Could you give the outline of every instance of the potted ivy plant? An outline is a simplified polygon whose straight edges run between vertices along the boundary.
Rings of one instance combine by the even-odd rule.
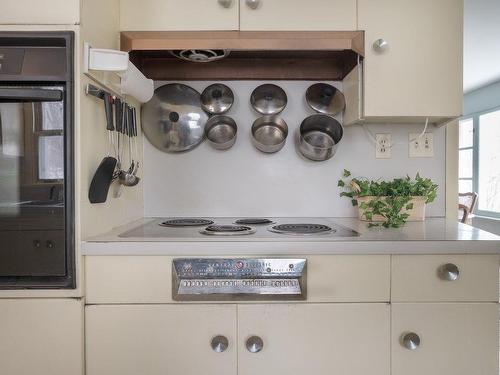
[[[437,195],[438,185],[434,183],[431,179],[421,177],[417,172],[415,179],[411,179],[408,175],[404,178],[396,178],[391,181],[375,181],[364,178],[357,178],[351,177],[351,172],[344,169],[343,176],[338,182],[338,186],[343,190],[340,194],[341,197],[346,197],[350,198],[353,205],[358,207],[358,216],[360,220],[369,222],[369,226],[378,226],[398,228],[403,225],[408,221],[423,221],[425,218],[425,210],[426,204],[433,202]]]

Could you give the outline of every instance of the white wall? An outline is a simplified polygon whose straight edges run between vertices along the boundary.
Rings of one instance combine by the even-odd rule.
[[[305,116],[314,113],[305,103],[304,94],[311,82],[290,81],[286,82],[275,82],[284,88],[288,96],[288,104],[282,115],[289,127],[289,135],[286,146],[279,152],[271,155],[263,154],[252,146],[249,136],[251,124],[258,117],[249,104],[250,92],[262,82],[234,81],[225,83],[235,92],[236,101],[228,114],[234,118],[238,125],[238,137],[235,145],[227,151],[216,151],[205,142],[190,152],[179,154],[167,154],[156,149],[144,139],[144,195],[146,216],[325,216],[355,216],[356,212],[347,199],[340,199],[337,182],[344,168],[351,170],[354,175],[376,179],[399,177],[418,172],[435,180],[440,186],[438,200],[428,207],[428,216],[445,216],[445,128],[428,128],[434,132],[435,158],[408,159],[408,132],[421,132],[424,125],[369,125],[372,132],[391,133],[395,144],[392,150],[392,160],[375,159],[374,147],[361,126],[347,127],[336,155],[327,162],[311,162],[301,157],[295,149],[294,138],[296,130]],[[212,82],[187,82],[200,92]]]

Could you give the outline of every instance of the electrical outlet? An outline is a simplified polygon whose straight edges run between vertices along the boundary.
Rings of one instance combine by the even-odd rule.
[[[433,133],[426,133],[419,137],[421,135],[418,133],[409,133],[409,157],[411,158],[430,157],[434,156]]]
[[[391,139],[391,134],[377,134],[375,135],[376,139],[376,155],[375,155],[377,159],[387,159],[391,158],[391,146],[392,148]]]

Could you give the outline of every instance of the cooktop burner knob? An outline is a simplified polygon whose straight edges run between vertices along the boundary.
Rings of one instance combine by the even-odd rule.
[[[244,267],[244,263],[241,261],[237,261],[236,264],[236,268],[238,269],[242,269]]]

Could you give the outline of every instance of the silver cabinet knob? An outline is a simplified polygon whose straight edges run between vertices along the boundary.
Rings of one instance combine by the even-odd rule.
[[[220,353],[225,351],[228,347],[229,343],[227,337],[220,335],[213,337],[211,341],[211,346],[214,351]]]
[[[250,8],[254,10],[258,8],[260,4],[261,1],[259,0],[246,0],[246,5]]]
[[[401,338],[401,342],[402,346],[409,350],[415,350],[420,346],[421,340],[418,334],[411,332],[409,333],[403,334]]]
[[[460,274],[460,270],[459,270],[458,266],[452,263],[448,263],[441,265],[438,269],[438,275],[441,280],[448,281],[454,281],[458,279]]]
[[[230,8],[233,2],[233,0],[218,0],[219,5],[223,7],[224,8]]]
[[[253,353],[257,353],[261,351],[264,345],[263,341],[260,337],[256,336],[252,336],[247,339],[246,343],[246,347],[249,352]]]
[[[385,52],[389,48],[389,44],[386,40],[382,39],[377,39],[373,44],[373,48],[376,52],[381,53]]]

